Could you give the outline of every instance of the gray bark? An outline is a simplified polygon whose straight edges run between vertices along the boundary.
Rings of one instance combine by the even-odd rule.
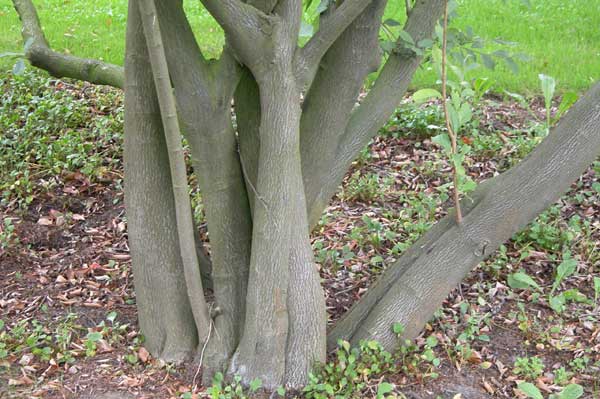
[[[196,251],[196,244],[193,218],[191,210],[191,206],[185,161],[178,120],[175,100],[172,87],[158,18],[154,0],[138,0],[142,21],[143,29],[145,34],[149,57],[155,84],[168,154],[175,205],[176,221],[180,253],[183,265],[187,293],[190,301],[200,342],[205,342],[208,338],[211,322],[202,285],[201,273]]]
[[[228,360],[238,345],[244,322],[252,226],[248,201],[237,151],[237,144],[230,116],[230,105],[232,96],[240,75],[240,68],[228,53],[220,61],[211,63],[204,61],[184,13],[181,1],[158,3],[160,19],[163,23],[166,46],[182,129],[190,145],[194,170],[197,176],[203,201],[211,244],[211,251],[213,268],[211,276],[215,298],[213,306],[215,329],[219,334],[212,334],[204,356],[204,379],[209,382],[214,372],[225,368]]]
[[[259,377],[267,388],[303,386],[314,363],[325,360],[326,343],[332,348],[340,337],[356,343],[361,339],[376,339],[392,350],[398,341],[391,329],[395,321],[406,325],[406,338],[415,336],[451,289],[480,261],[559,196],[597,155],[600,147],[600,85],[592,89],[533,153],[517,167],[478,188],[463,204],[464,222],[458,227],[450,216],[437,224],[372,286],[364,297],[338,322],[326,339],[325,304],[308,234],[342,180],[350,164],[394,111],[421,59],[399,41],[369,93],[359,107],[355,103],[367,75],[379,67],[378,30],[386,0],[346,0],[324,16],[319,31],[303,49],[296,46],[302,12],[300,0],[201,0],[226,31],[227,45],[219,61],[204,60],[182,8],[182,1],[156,2],[157,11],[148,11],[144,36],[137,0],[130,1],[127,37],[126,80],[125,188],[129,235],[140,324],[150,353],[167,360],[181,361],[210,336],[206,347],[200,345],[206,382],[217,369],[240,374],[246,384]],[[174,193],[186,202],[185,173],[177,143],[179,125],[188,140],[207,215],[213,269],[211,274],[215,298],[211,323],[202,294],[188,204],[176,203]],[[30,0],[13,0],[24,24],[24,39],[30,42],[28,57],[41,67],[59,75],[123,86],[118,69],[56,54],[49,49]],[[411,11],[405,29],[417,43],[430,35],[443,10],[444,0],[419,0]],[[237,120],[237,138],[230,112],[233,96]],[[181,161],[170,170],[168,147],[175,148],[172,158]],[[301,110],[299,93],[308,89]]]
[[[336,325],[328,336],[328,347],[334,347],[338,339],[344,339],[356,343],[361,339],[375,339],[388,348],[394,348],[398,341],[392,330],[392,324],[398,322],[406,326],[405,337],[412,338],[417,335],[449,292],[476,266],[513,235],[559,198],[598,156],[600,152],[600,84],[597,84],[574,106],[541,144],[520,164],[497,177],[485,182],[468,198],[463,200],[464,217],[462,225],[456,225],[453,214],[448,216],[436,225],[381,276],[378,281],[367,293]]]
[[[293,197],[292,184],[295,175],[301,176],[298,146],[299,126],[299,110],[296,87],[288,73],[265,80],[261,89],[261,106],[262,110],[260,134],[261,144],[256,188],[257,192],[253,221],[254,225],[247,299],[247,308],[244,332],[238,351],[234,356],[231,371],[240,374],[247,383],[255,378],[261,378],[265,386],[274,388],[283,384],[288,325],[287,295],[291,241],[291,226],[288,218],[293,212]]]
[[[333,45],[322,60],[320,67],[303,105],[303,113],[301,123],[301,146],[304,181],[310,226],[314,226],[341,182],[343,175],[332,174],[332,170],[336,170],[338,143],[347,126],[349,118],[355,106],[367,75],[377,70],[380,58],[380,54],[378,38],[381,19],[387,0],[375,0],[364,11],[346,30]]]
[[[136,2],[130,2],[128,22],[127,41],[125,103],[125,142],[124,151],[125,173],[125,202],[127,214],[129,245],[131,251],[139,324],[146,338],[145,345],[153,355],[169,361],[182,361],[196,349],[198,342],[197,332],[188,298],[179,249],[173,192],[164,188],[172,186],[163,128],[139,11]]]
[[[312,166],[323,162],[323,157],[316,161],[310,154],[314,151],[318,153],[319,141],[311,138],[319,135],[313,132],[306,141],[306,148],[303,147],[303,171],[305,176],[310,176],[310,181],[305,181],[306,194],[310,226],[315,226],[329,200],[335,193],[352,162],[390,117],[404,95],[414,73],[422,59],[405,46],[400,38],[397,43],[397,49],[391,54],[372,88],[359,107],[354,110],[349,119],[332,113],[328,120],[336,124],[338,138],[334,144],[335,150],[331,150],[326,159],[336,160],[327,167],[323,166],[317,169]],[[443,0],[420,0],[412,9],[404,30],[417,42],[432,36],[435,24],[443,13]],[[377,18],[377,0],[364,13],[373,13],[369,23],[363,24],[363,29],[374,23],[373,18]],[[330,93],[337,93],[344,84],[334,79],[337,84],[333,86],[328,79],[324,82]],[[361,44],[370,46],[370,49],[377,48],[371,38],[371,42]],[[327,109],[340,100],[331,98]],[[366,60],[375,60],[373,53],[364,56]],[[336,65],[336,71],[344,67]],[[360,36],[353,40],[364,40]],[[347,106],[343,112],[348,113]]]

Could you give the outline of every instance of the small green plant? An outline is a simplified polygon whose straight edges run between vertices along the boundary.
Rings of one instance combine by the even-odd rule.
[[[583,387],[577,384],[569,384],[562,389],[558,394],[550,394],[547,399],[577,399],[581,397],[584,393]],[[525,394],[528,398],[537,399],[544,399],[544,398],[541,392],[534,384],[527,382],[522,382],[517,385],[519,390]]]
[[[85,339],[84,341],[84,345],[86,350],[85,353],[87,357],[91,357],[95,356],[97,349],[97,342],[102,339],[103,336],[101,332],[96,331],[92,331],[87,334]]]
[[[531,357],[517,357],[514,363],[513,373],[527,379],[534,380],[538,377],[542,375],[544,371],[544,364],[542,360],[536,356]]]
[[[539,77],[544,98],[546,114],[545,123],[546,129],[546,133],[548,133],[551,126],[555,124],[566,111],[577,101],[578,97],[576,93],[569,92],[563,95],[561,102],[554,117],[551,116],[552,105],[552,101],[554,97],[556,86],[556,82],[554,78],[543,74],[539,74]]]
[[[345,186],[345,190],[343,196],[345,200],[349,201],[356,200],[364,202],[370,202],[382,199],[386,191],[394,183],[389,179],[382,179],[376,174],[370,173],[362,176],[360,171],[354,172]]]
[[[351,347],[347,341],[340,341],[333,361],[319,367],[314,374],[310,375],[309,383],[303,390],[304,395],[310,399],[347,398],[356,397],[367,386],[367,382],[380,375],[385,371],[392,371],[396,368],[393,356],[378,343],[374,341],[362,341],[358,347]],[[390,385],[381,385],[378,389],[382,396],[390,392]]]
[[[88,89],[95,94],[93,99],[78,95],[72,90],[62,90],[57,88],[54,81],[36,72],[27,71],[19,75],[0,79],[0,132],[0,193],[4,204],[14,203],[24,208],[33,202],[35,188],[49,190],[59,184],[57,175],[66,173],[75,174],[82,179],[97,180],[105,178],[110,169],[114,169],[120,159],[123,123],[122,102],[117,92],[98,88]],[[105,114],[101,119],[97,117],[98,113]],[[36,184],[44,176],[43,184]]]
[[[262,386],[262,381],[258,378],[251,381],[246,391],[241,382],[242,378],[238,375],[235,375],[230,383],[227,383],[222,373],[218,372],[213,378],[213,382],[212,386],[208,388],[207,392],[210,396],[211,399],[247,399],[251,396],[247,394],[255,394]],[[275,391],[278,395],[283,396],[285,395],[285,390],[281,387]]]
[[[555,370],[554,371],[554,382],[558,385],[563,385],[567,383],[572,377],[575,373],[568,371],[565,367],[561,367]]]
[[[15,226],[12,219],[8,217],[3,219],[3,223],[0,227],[0,250],[4,250],[13,245],[18,244],[19,240],[15,232]]]

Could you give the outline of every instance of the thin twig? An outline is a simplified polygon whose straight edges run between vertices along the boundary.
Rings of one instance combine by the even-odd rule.
[[[406,10],[406,14],[408,18],[410,16],[411,8],[411,1],[409,0],[405,0]]]
[[[451,125],[447,102],[447,74],[446,70],[447,56],[448,3],[448,0],[445,0],[444,5],[442,52],[442,63],[441,67],[442,71],[442,99],[445,118],[447,131],[451,141],[452,156],[457,154],[457,137]],[[456,221],[459,226],[462,222],[462,214],[459,201],[458,172],[453,160],[452,158],[453,188],[453,196],[456,212]]]
[[[214,322],[212,318],[211,318],[209,326],[209,329],[207,337],[203,345],[200,356],[197,369],[194,375],[192,383],[192,388],[195,389],[196,385],[196,381],[202,366],[204,354],[209,341],[211,336],[211,334],[213,327]],[[212,310],[212,306],[211,304],[211,308]],[[210,315],[210,311],[209,309],[209,313]]]

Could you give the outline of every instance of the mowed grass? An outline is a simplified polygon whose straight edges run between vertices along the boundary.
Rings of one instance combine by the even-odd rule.
[[[497,38],[517,44],[504,49],[514,53],[522,53],[529,56],[529,62],[520,62],[520,72],[517,76],[500,63],[494,71],[481,68],[471,73],[470,77],[489,77],[495,81],[495,91],[506,90],[530,94],[540,94],[538,74],[543,73],[557,78],[559,91],[583,91],[600,78],[600,0],[530,0],[531,7],[526,7],[521,0],[459,0],[459,14],[452,23],[461,28],[471,26],[476,34],[490,41]],[[84,57],[99,58],[112,63],[122,64],[125,46],[125,28],[127,9],[127,0],[35,0],[43,27],[50,42],[54,49]],[[199,4],[198,0],[185,0],[185,6],[202,50],[210,57],[218,56],[223,43],[222,31],[210,16]],[[10,0],[0,0],[0,52],[21,51],[20,23]],[[422,68],[415,77],[412,87],[427,87],[435,84],[436,78],[433,71]],[[404,19],[404,0],[390,0],[385,18]],[[13,61],[0,58],[0,71],[9,70]]]

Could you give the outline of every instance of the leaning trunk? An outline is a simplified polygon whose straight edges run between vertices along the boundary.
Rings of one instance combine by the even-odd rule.
[[[600,145],[600,84],[598,84],[579,101],[531,154],[517,166],[503,174],[482,184],[471,196],[462,201],[464,219],[462,225],[456,225],[453,215],[447,216],[418,241],[393,265],[388,269],[367,293],[336,325],[328,336],[328,347],[334,347],[338,339],[345,339],[355,343],[362,339],[376,339],[389,349],[397,345],[397,338],[392,330],[393,324],[398,322],[405,326],[405,338],[412,338],[418,334],[450,291],[476,266],[519,230],[523,228],[541,212],[558,199],[598,156]]]

